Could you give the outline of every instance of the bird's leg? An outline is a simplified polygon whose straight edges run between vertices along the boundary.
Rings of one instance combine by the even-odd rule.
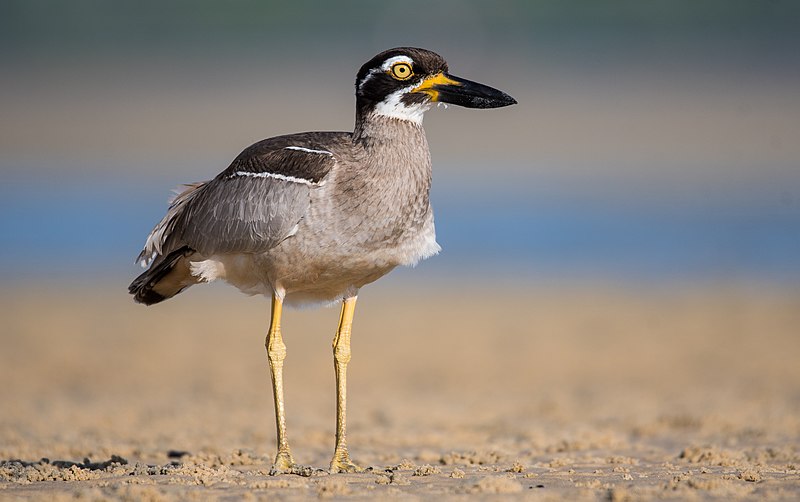
[[[282,312],[282,301],[277,295],[273,294],[270,327],[266,339],[266,345],[271,374],[277,429],[277,443],[278,451],[270,473],[273,475],[278,473],[291,472],[295,465],[291,454],[286,435],[286,428],[283,393],[283,362],[286,356],[286,347],[282,339],[280,324]]]
[[[347,365],[351,358],[350,342],[352,321],[357,297],[353,296],[344,300],[342,307],[338,328],[333,343],[334,362],[337,387],[337,421],[335,450],[330,466],[330,471],[334,473],[341,472],[358,472],[362,470],[350,460],[346,442],[346,377]]]

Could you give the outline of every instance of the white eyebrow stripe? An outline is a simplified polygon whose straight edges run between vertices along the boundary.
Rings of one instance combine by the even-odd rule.
[[[399,62],[404,62],[409,64],[413,67],[414,63],[412,59],[408,57],[403,55],[398,55],[400,56],[395,56],[388,59],[378,68],[374,68],[359,82],[357,90],[360,92],[365,83],[375,76],[377,74],[389,71],[392,65]]]
[[[335,155],[331,152],[326,150],[319,150],[311,149],[303,147],[295,146],[288,146],[283,149],[300,151],[308,153],[321,154],[332,156]]]
[[[233,173],[232,177],[243,176],[243,177],[264,178],[271,178],[296,183],[304,184],[310,186],[321,186],[323,182],[316,182],[306,179],[274,173],[264,172],[257,172],[237,171]]]
[[[381,71],[388,71],[391,67],[393,65],[399,62],[403,62],[409,64],[413,66],[413,60],[409,57],[402,55],[398,55],[400,56],[395,56],[386,60],[381,67]]]

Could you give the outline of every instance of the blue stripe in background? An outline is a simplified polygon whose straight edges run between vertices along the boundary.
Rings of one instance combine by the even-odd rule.
[[[778,187],[750,189],[747,198],[729,194],[717,199],[665,193],[658,197],[624,194],[599,187],[578,189],[567,183],[531,179],[523,182],[489,187],[446,178],[442,175],[435,178],[433,194],[438,240],[444,249],[442,256],[424,267],[431,272],[451,273],[528,275],[551,277],[593,276],[628,281],[733,279],[788,283],[800,281],[800,203]],[[152,226],[163,216],[171,189],[177,184],[168,179],[149,179],[141,182],[92,176],[85,179],[57,182],[5,179],[0,184],[0,276],[4,279],[46,278],[79,279],[87,272],[92,277],[130,277],[139,270],[132,263]]]

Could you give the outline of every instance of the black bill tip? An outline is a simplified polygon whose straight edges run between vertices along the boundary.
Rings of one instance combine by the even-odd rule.
[[[475,82],[459,77],[447,74],[446,77],[449,82],[436,85],[434,89],[439,92],[436,101],[472,108],[486,109],[503,107],[517,104],[517,101],[512,97],[504,92],[486,85]]]

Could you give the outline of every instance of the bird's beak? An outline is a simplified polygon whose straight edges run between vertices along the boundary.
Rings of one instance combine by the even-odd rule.
[[[439,102],[453,104],[470,108],[497,108],[517,104],[516,100],[507,94],[497,89],[442,72],[427,78],[411,92],[427,93],[433,102]]]

